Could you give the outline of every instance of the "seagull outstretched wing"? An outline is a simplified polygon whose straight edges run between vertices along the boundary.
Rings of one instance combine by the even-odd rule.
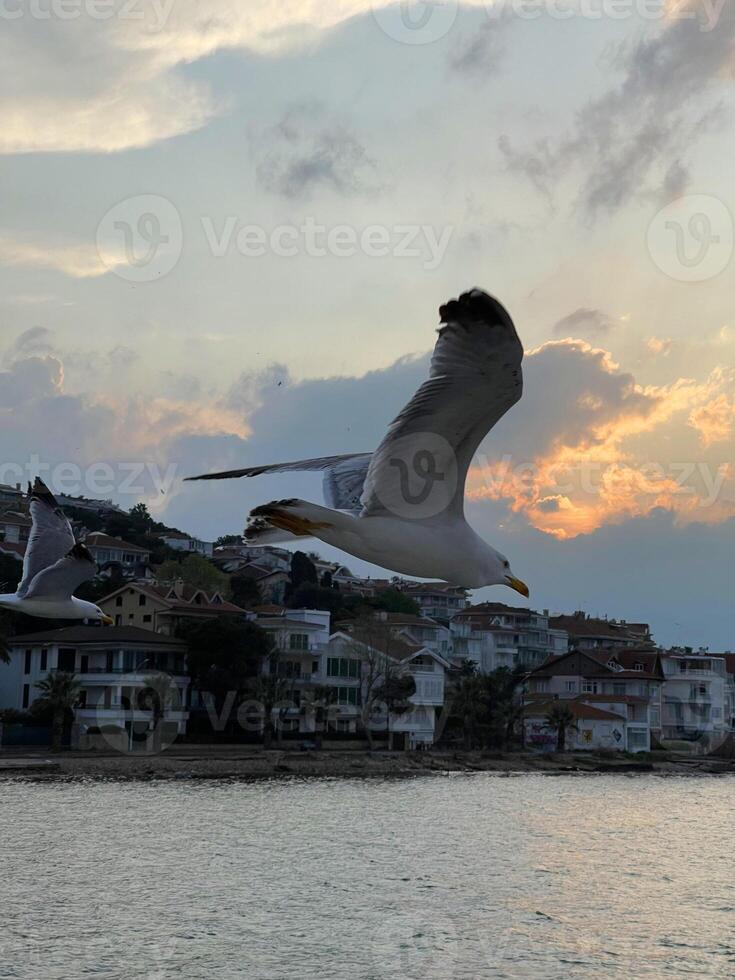
[[[245,477],[249,478],[270,473],[317,471],[324,471],[323,492],[326,504],[334,509],[350,511],[358,513],[361,509],[360,500],[371,457],[370,453],[359,453],[324,457],[286,463],[272,464],[197,476],[188,478],[189,481],[216,480]]]
[[[32,520],[32,527],[23,564],[23,576],[16,593],[20,599],[27,597],[31,584],[39,573],[54,565],[70,553],[76,543],[70,523],[47,486],[37,477],[32,488],[28,487],[29,507]]]
[[[467,472],[480,443],[497,421],[521,398],[523,386],[522,369],[523,348],[510,315],[497,300],[477,288],[440,307],[441,326],[431,363],[430,376],[393,422],[370,462],[362,498],[364,518],[385,513],[411,519],[413,509],[417,519],[452,517],[462,517]],[[427,510],[426,487],[434,494]]]

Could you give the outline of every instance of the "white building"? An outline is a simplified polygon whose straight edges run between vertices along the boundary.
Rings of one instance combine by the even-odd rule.
[[[573,719],[573,724],[566,732],[565,751],[608,749],[622,750],[627,748],[630,740],[629,725],[624,708],[617,704],[612,707],[589,704],[583,701],[567,701]],[[557,744],[557,734],[549,725],[547,717],[555,702],[550,700],[530,703],[524,711],[524,743],[526,747],[547,752],[555,751]]]
[[[446,675],[451,666],[448,660],[426,646],[412,645],[381,630],[359,638],[345,631],[336,632],[330,639],[326,668],[326,683],[334,688],[336,703],[344,709],[339,723],[344,730],[358,732],[366,723],[372,725],[374,731],[387,731],[391,747],[413,749],[430,746],[435,742],[439,714],[445,703]],[[404,712],[386,711],[384,706],[375,705],[376,710],[370,719],[366,718],[366,706],[375,701],[375,694],[387,676],[400,677],[409,676],[414,680],[415,691],[409,698],[410,708]]]
[[[170,740],[186,731],[188,680],[185,665],[186,644],[170,637],[133,627],[75,626],[14,637],[9,641],[10,663],[0,665],[0,707],[26,711],[40,694],[37,683],[55,672],[73,673],[81,685],[75,716],[83,746],[85,737],[101,736],[117,748],[142,748],[155,724],[163,726]],[[158,700],[163,714],[156,713],[143,696],[154,675],[166,677],[165,689]]]
[[[212,557],[214,547],[212,542],[206,542],[179,531],[169,531],[160,535],[161,540],[171,549],[190,554],[198,554],[207,557]]]
[[[731,729],[732,715],[730,696],[730,678],[725,657],[702,652],[696,653],[672,649],[661,654],[665,678],[662,694],[661,715],[661,737],[663,742],[682,741],[691,743],[701,751],[707,751],[717,748]]]
[[[661,693],[665,677],[661,659],[657,651],[626,650],[605,651],[572,651],[558,657],[552,658],[529,674],[526,696],[527,705],[544,705],[553,700],[563,700],[569,703],[574,711],[573,702],[582,703],[620,717],[626,723],[620,739],[610,730],[615,745],[605,743],[604,747],[614,747],[632,752],[649,751],[652,745],[652,733],[658,737],[660,730],[660,715]],[[587,747],[603,746],[596,734]],[[537,714],[544,714],[540,707]]]
[[[565,631],[550,627],[548,610],[541,613],[525,608],[511,607],[501,603],[487,603],[465,608],[454,616],[450,623],[452,638],[452,659],[454,663],[467,659],[474,661],[481,672],[490,672],[500,667],[512,667],[518,663],[532,668],[541,665],[549,656],[557,656],[568,651],[568,638]]]

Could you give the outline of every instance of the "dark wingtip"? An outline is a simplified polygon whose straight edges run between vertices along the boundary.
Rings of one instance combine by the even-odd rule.
[[[32,487],[29,485],[29,498],[32,500],[37,500],[42,502],[56,511],[59,505],[54,496],[44,482],[37,476]]]
[[[83,560],[96,565],[95,560],[86,546],[81,542],[77,542],[69,551],[68,556],[78,560]]]
[[[441,324],[447,324],[453,322],[497,322],[512,323],[510,316],[504,306],[497,299],[477,287],[460,295],[458,299],[453,299],[441,306],[439,311]]]

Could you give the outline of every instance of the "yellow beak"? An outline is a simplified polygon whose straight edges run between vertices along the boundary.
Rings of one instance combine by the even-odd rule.
[[[511,588],[518,592],[525,597],[528,598],[530,594],[528,586],[523,582],[513,576],[509,575],[506,577],[506,581],[510,588]]]
[[[107,615],[103,615],[101,618],[102,623],[106,625],[110,626],[114,625],[114,619]]]

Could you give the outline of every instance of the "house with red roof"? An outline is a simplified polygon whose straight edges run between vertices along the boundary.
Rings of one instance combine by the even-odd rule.
[[[624,722],[624,727],[614,730],[603,725],[589,726],[584,730],[593,734],[585,736],[579,747],[616,748],[633,752],[650,750],[652,733],[659,738],[661,730],[661,705],[662,689],[666,679],[660,652],[647,649],[575,650],[550,659],[529,674],[526,693],[527,707],[536,709],[535,719],[545,715],[545,705],[556,700],[564,700],[575,712],[579,704],[615,715]],[[614,731],[622,733],[620,739]]]

